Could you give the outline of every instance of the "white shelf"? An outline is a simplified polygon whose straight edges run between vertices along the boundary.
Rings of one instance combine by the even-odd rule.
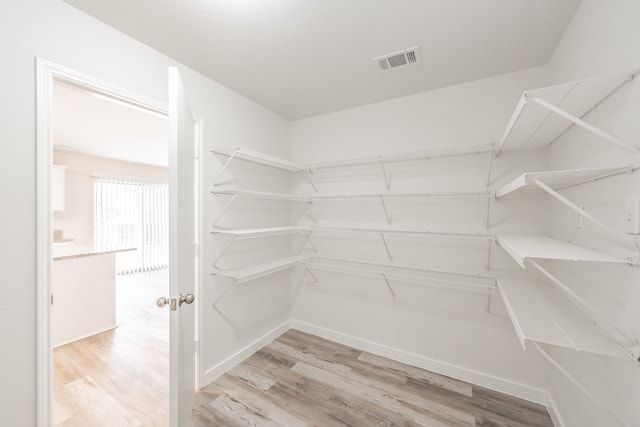
[[[573,304],[548,285],[538,282],[526,277],[498,277],[497,282],[498,289],[506,307],[522,346],[526,349],[526,341],[532,341],[620,358],[627,359],[628,355],[616,344],[609,339],[585,316],[576,310]]]
[[[534,172],[524,173],[514,180],[500,189],[496,191],[496,199],[511,193],[519,191],[545,191],[535,183],[540,182],[556,191],[577,185],[633,171],[637,166],[624,166],[622,167],[583,169],[578,169],[538,172]]]
[[[538,259],[545,259],[575,261],[599,262],[616,263],[630,263],[626,260],[618,258],[573,244],[560,241],[547,237],[542,236],[524,235],[496,235],[497,242],[521,267],[525,268],[524,261],[529,258]]]
[[[263,264],[243,268],[224,270],[219,270],[212,272],[212,275],[229,278],[233,279],[235,284],[246,282],[251,280],[278,272],[301,264],[311,258],[307,255],[298,255],[286,258]]]
[[[311,197],[305,196],[281,193],[262,192],[258,191],[242,190],[232,189],[224,190],[220,189],[220,190],[215,189],[210,192],[217,195],[226,195],[242,197],[258,198],[275,200],[309,202]]]
[[[242,160],[249,161],[254,163],[272,167],[291,172],[296,172],[305,170],[305,166],[287,160],[265,154],[243,147],[227,147],[212,150],[213,153],[229,157],[233,157]]]
[[[490,197],[493,195],[492,191],[486,190],[482,190],[480,191],[460,191],[438,192],[406,193],[388,193],[370,194],[364,193],[350,194],[316,195],[308,196],[309,199],[313,201],[352,199],[388,199],[392,198],[415,199],[438,198]]]
[[[212,228],[210,233],[216,235],[227,235],[235,237],[239,239],[245,238],[260,237],[274,236],[292,234],[306,231],[307,228],[299,226],[283,226],[281,227],[270,227],[250,229],[230,229]]]
[[[308,229],[314,233],[359,233],[370,234],[374,233],[379,234],[412,235],[437,239],[441,238],[446,239],[456,239],[473,241],[485,243],[495,243],[495,235],[490,235],[467,233],[458,233],[436,232],[428,230],[414,229],[388,228],[387,227],[375,228],[343,227],[313,226]]]
[[[357,158],[320,162],[309,163],[305,164],[306,167],[313,170],[318,169],[333,168],[375,164],[407,161],[418,160],[426,160],[436,158],[464,156],[469,155],[486,153],[490,153],[496,148],[496,144],[482,144],[465,147],[462,147],[405,153]]]
[[[576,120],[570,120],[569,116],[581,119],[637,75],[638,69],[630,72],[572,82],[528,91],[523,94],[506,128],[498,146],[498,152],[502,149],[514,149],[538,147],[550,144],[575,124]],[[606,133],[592,127],[588,129],[619,145],[627,146],[628,151],[634,151],[629,145],[616,140]],[[545,101],[553,108],[557,107],[557,111],[552,111],[549,107],[544,105]]]
[[[490,294],[495,287],[495,278],[490,276],[479,276],[439,271],[421,268],[363,261],[342,259],[315,255],[314,260],[306,264],[309,268],[326,271],[367,276],[376,276],[385,280],[393,293],[389,280],[395,280],[400,281],[419,282],[429,287],[442,288],[475,293]],[[418,273],[430,273],[430,275],[422,275]]]

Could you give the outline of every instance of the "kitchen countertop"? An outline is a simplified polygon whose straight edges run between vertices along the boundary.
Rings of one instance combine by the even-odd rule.
[[[53,261],[76,258],[109,254],[137,250],[137,248],[127,248],[103,251],[98,251],[92,246],[87,245],[65,244],[67,245],[55,246],[53,248]]]

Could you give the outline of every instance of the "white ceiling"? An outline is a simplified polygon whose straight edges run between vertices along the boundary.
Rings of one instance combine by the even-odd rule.
[[[77,87],[58,81],[54,81],[52,125],[54,150],[71,152],[118,160],[164,167],[168,166],[168,121],[166,117]]]
[[[134,0],[64,0],[69,3],[291,120],[302,118],[540,65],[546,64],[581,0]],[[423,62],[419,65],[384,73],[377,70],[371,58],[416,46],[420,46]]]

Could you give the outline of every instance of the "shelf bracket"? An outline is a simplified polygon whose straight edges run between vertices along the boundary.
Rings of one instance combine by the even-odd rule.
[[[535,341],[531,342],[544,358],[581,391],[590,399],[600,407],[607,411],[616,421],[621,427],[625,427],[627,425],[615,414],[598,398],[594,395],[573,376],[565,369],[551,356],[536,343]]]
[[[385,180],[387,191],[390,191],[391,187],[391,175],[388,175],[385,168],[384,160],[382,156],[380,156],[379,160],[383,175]]]
[[[317,219],[311,214],[310,209],[312,205],[313,201],[309,201],[302,215],[305,216],[306,216],[310,219],[316,224],[318,223]]]
[[[382,273],[382,275],[383,279],[384,279],[389,291],[391,294],[393,299],[396,300],[396,296],[391,285],[387,276],[385,273]]]
[[[488,273],[491,269],[491,259],[492,251],[493,241],[490,240],[489,239],[487,247],[488,246],[487,251],[488,249],[487,258],[487,271]]]
[[[388,257],[390,261],[393,261],[393,258],[390,251],[389,247],[385,238],[384,233],[380,233],[380,236],[381,238],[387,253]]]
[[[391,225],[391,218],[389,215],[383,196],[380,196],[379,198],[381,203],[384,210],[385,215],[387,220],[388,225]]]
[[[486,183],[487,189],[490,185],[491,181],[491,176],[493,164],[494,159],[496,155],[496,151],[493,147],[493,144],[492,147],[489,152],[488,166]]]
[[[302,246],[304,247],[306,243],[309,243],[314,253],[317,253],[318,251],[317,247],[315,245],[311,239],[311,233],[305,233],[306,239],[305,237],[305,241]]]
[[[219,269],[217,265],[218,261],[223,257],[226,252],[236,240],[237,235],[232,237],[232,238],[226,246],[219,253],[212,263],[215,269]]]
[[[212,308],[217,309],[216,307],[217,305],[226,295],[234,286],[236,282],[234,280],[213,303],[212,306]],[[211,274],[216,275],[216,271]]]
[[[309,182],[316,194],[318,193],[318,190],[314,182],[312,177],[313,171],[311,168],[307,168],[306,171],[306,175]]]
[[[627,342],[632,342],[634,341],[621,332],[613,325],[605,319],[598,315],[598,311],[590,304],[578,295],[560,280],[534,260],[527,260],[554,285],[553,288],[569,301],[578,312],[584,316],[605,336],[614,344],[621,349],[623,353],[629,356],[635,363],[640,364],[638,357],[634,355],[633,351],[621,343],[608,332],[600,323],[578,306],[577,302],[584,307],[591,313],[594,314],[608,324],[610,328],[614,331]],[[561,292],[557,289],[559,288],[563,291]],[[637,343],[634,348],[638,346]]]
[[[237,196],[237,195],[234,194],[231,198],[226,204],[221,211],[218,216],[213,223],[213,227],[216,227],[218,223],[222,218],[225,214],[226,212],[235,200]]]
[[[608,233],[614,235],[614,236],[620,234],[615,231],[599,220],[585,211],[585,210],[575,204],[550,187],[545,184],[539,180],[534,178],[530,178],[532,183],[558,200],[566,206]],[[629,259],[629,262],[635,265],[637,263],[632,261],[634,259]]]
[[[526,96],[526,102],[531,101],[570,121],[575,124],[599,136],[609,142],[633,154],[637,155],[640,151],[637,147],[631,146],[610,134],[597,127],[592,125],[577,117],[546,101],[538,97],[532,96]]]
[[[215,187],[219,185],[219,181],[222,177],[229,166],[236,156],[239,150],[238,146],[229,157],[227,161],[218,175],[214,181],[213,186],[214,187]]]
[[[493,192],[489,192],[487,196],[486,216],[485,230],[486,229],[487,231],[490,227],[490,212],[491,200],[493,196]]]

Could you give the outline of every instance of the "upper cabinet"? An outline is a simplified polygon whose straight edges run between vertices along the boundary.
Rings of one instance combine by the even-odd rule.
[[[53,165],[52,172],[52,183],[51,187],[52,197],[51,195],[52,210],[55,212],[65,212],[65,205],[66,193],[65,189],[66,185],[66,172],[67,166],[57,165]]]

